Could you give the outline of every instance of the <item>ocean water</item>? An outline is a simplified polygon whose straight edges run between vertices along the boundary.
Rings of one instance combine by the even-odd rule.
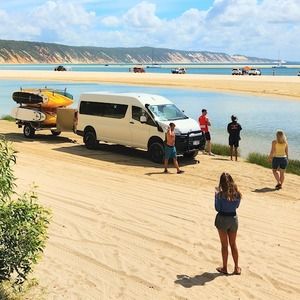
[[[211,130],[212,142],[227,144],[228,139],[228,135],[226,131],[227,125],[230,121],[230,117],[233,113],[238,116],[238,120],[243,129],[241,133],[242,139],[240,143],[241,155],[245,157],[250,152],[257,152],[268,154],[270,150],[271,142],[275,137],[275,133],[278,128],[284,130],[288,138],[290,157],[296,159],[300,159],[300,102],[295,100],[270,98],[253,95],[247,95],[215,92],[199,91],[184,89],[153,87],[145,87],[122,85],[115,85],[88,83],[40,82],[36,82],[5,80],[0,80],[0,115],[9,114],[12,108],[16,106],[15,102],[11,98],[12,93],[20,88],[27,88],[31,87],[40,88],[47,86],[53,88],[62,89],[66,88],[69,93],[73,94],[75,100],[72,106],[76,108],[80,93],[91,91],[126,92],[139,92],[157,94],[167,97],[172,101],[189,116],[197,120],[201,112],[202,108],[206,108],[212,124]]]
[[[232,68],[235,67],[242,68],[246,64],[218,64],[217,66],[214,64],[182,64],[186,69],[188,74],[204,74],[227,75],[231,75]],[[129,64],[109,64],[111,65],[103,64],[63,64],[69,71],[76,72],[127,72],[135,65]],[[253,66],[261,69],[262,75],[273,76],[296,76],[300,70],[300,65],[286,65],[286,68],[272,68],[272,65],[255,64]],[[46,70],[51,71],[59,65],[55,64],[0,64],[0,70]],[[151,65],[144,65],[145,71],[148,73],[171,73],[171,69],[181,65],[175,64]],[[174,76],[178,76],[176,73]]]

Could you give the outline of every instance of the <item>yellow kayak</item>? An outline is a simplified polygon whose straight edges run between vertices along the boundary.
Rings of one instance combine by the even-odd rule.
[[[56,126],[57,114],[53,112],[47,112],[45,111],[43,112],[46,116],[45,120],[41,122],[44,125],[51,126],[55,127]]]
[[[44,88],[46,89],[23,89],[19,91],[13,93],[12,97],[14,101],[20,104],[24,104],[29,105],[36,106],[40,107],[44,109],[52,108],[65,107],[71,105],[73,102],[73,96],[64,90],[58,90],[50,89]]]

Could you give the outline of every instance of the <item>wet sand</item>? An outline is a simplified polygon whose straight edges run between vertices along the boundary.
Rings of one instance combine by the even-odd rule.
[[[76,72],[68,71],[64,72],[46,71],[28,71],[0,70],[0,79],[23,80],[27,80],[77,82],[86,82],[103,83],[118,84],[159,86],[163,86],[194,89],[200,89],[220,91],[250,93],[287,98],[292,98],[296,100],[300,100],[300,76],[243,76],[221,75],[176,74],[142,73],[138,73],[96,72]]]

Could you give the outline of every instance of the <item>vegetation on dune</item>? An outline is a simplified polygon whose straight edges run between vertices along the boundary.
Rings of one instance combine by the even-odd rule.
[[[213,142],[212,147],[212,152],[217,155],[226,156],[230,156],[230,147],[228,145],[218,144],[214,144]],[[238,149],[238,156],[240,156],[240,152]]]
[[[14,172],[12,167],[16,162],[16,153],[11,144],[3,138],[0,138],[0,299],[15,299],[13,298],[7,298],[11,294],[7,290],[21,291],[24,283],[27,281],[29,275],[32,270],[32,266],[37,263],[45,247],[47,236],[47,230],[50,218],[50,212],[37,203],[38,198],[34,186],[30,191],[20,195],[15,191],[16,187]]]
[[[298,175],[300,175],[300,160],[289,160],[289,163],[287,168],[287,172],[290,173]]]
[[[9,294],[9,293],[3,285],[0,285],[0,299],[3,300],[8,300],[13,299]]]
[[[1,115],[1,120],[5,120],[13,122],[15,121],[15,118],[14,118],[9,115],[3,115],[2,117]]]
[[[247,162],[255,164],[271,169],[271,162],[268,161],[268,155],[257,153],[251,153],[247,156],[246,160]],[[220,144],[212,144],[212,152],[218,155],[223,156],[230,156],[230,151],[229,146]],[[293,174],[300,175],[300,160],[297,160],[289,159],[288,168],[287,166],[286,172],[289,173]],[[238,156],[240,156],[240,152],[238,152]]]
[[[52,43],[6,40],[0,40],[0,61],[11,63],[88,63],[148,63],[168,63],[185,62],[189,63],[210,62],[233,62],[237,58],[226,53],[222,53],[203,51],[189,51],[170,49],[147,47],[134,47],[130,48],[120,47],[109,48],[105,47],[70,46]],[[263,62],[272,61],[267,59],[251,57],[247,57],[248,61]]]
[[[264,167],[272,169],[271,168],[271,162],[268,161],[268,155],[266,155],[258,153],[250,153],[247,158],[247,161]],[[286,172],[298,175],[300,175],[300,162],[299,160],[295,160],[289,159],[288,168],[287,166]]]
[[[0,283],[0,299],[3,300],[16,300],[35,299],[44,300],[43,293],[44,291],[38,287],[38,283],[36,279],[30,279],[25,282],[22,286],[22,290],[17,289],[13,288],[13,287],[10,281]]]

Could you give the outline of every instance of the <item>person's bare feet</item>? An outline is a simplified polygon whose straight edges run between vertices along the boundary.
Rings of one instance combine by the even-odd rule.
[[[233,275],[241,275],[241,269],[242,268],[239,267],[235,268],[235,269],[233,273]]]
[[[217,267],[216,270],[220,273],[227,275],[228,275],[228,273],[227,269],[226,269],[222,267]]]

